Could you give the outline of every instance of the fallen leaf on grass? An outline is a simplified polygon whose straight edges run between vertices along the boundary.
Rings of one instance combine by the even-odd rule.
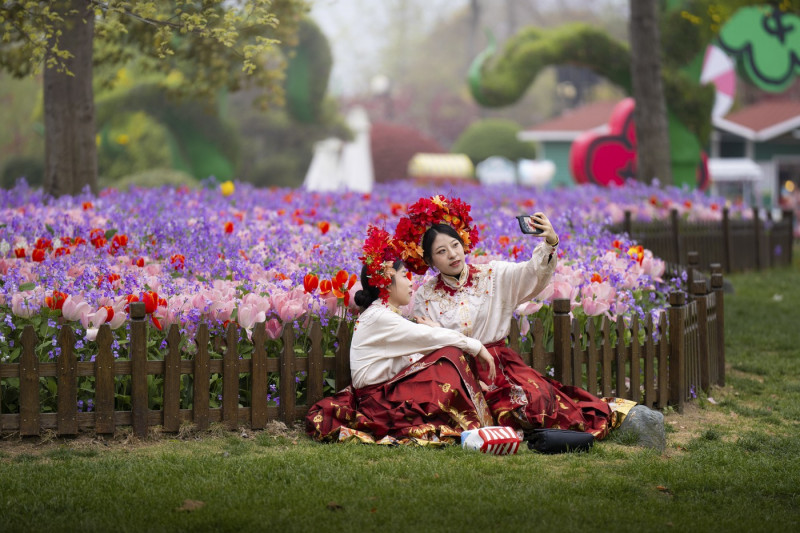
[[[335,511],[343,509],[343,507],[337,503],[333,501],[332,501],[327,504],[327,508],[332,511]]]
[[[717,405],[718,402],[712,397],[709,396],[707,399],[708,402],[714,405]]]
[[[205,505],[205,502],[196,500],[186,499],[180,507],[176,508],[176,511],[193,511],[197,510],[201,508]]]

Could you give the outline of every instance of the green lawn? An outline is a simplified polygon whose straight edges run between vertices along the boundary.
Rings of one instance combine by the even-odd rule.
[[[275,429],[242,437],[237,433],[214,433],[182,440],[163,436],[145,443],[121,440],[105,444],[85,436],[73,441],[29,442],[13,437],[0,441],[0,531],[58,530],[81,531],[225,531],[229,530],[312,531],[415,529],[550,531],[578,530],[795,531],[800,524],[800,327],[796,305],[800,299],[800,260],[793,269],[731,276],[736,293],[726,295],[728,386],[692,402],[683,415],[668,413],[668,449],[664,455],[611,440],[597,444],[589,454],[542,456],[528,451],[512,457],[493,457],[452,449],[388,448],[359,445],[317,445],[298,433]],[[199,502],[194,510],[179,510],[187,499]]]

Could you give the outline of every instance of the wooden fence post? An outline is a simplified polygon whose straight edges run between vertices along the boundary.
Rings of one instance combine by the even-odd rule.
[[[641,369],[639,335],[639,322],[638,317],[635,313],[632,317],[631,330],[631,340],[630,351],[631,355],[630,366],[630,399],[641,404]]]
[[[625,339],[626,327],[622,316],[618,314],[616,323],[617,337],[617,343],[614,351],[616,384],[616,396],[627,399],[631,399],[630,388],[626,386],[626,377],[627,349]]]
[[[295,409],[296,391],[294,365],[294,347],[295,337],[294,330],[291,324],[287,323],[283,329],[283,350],[280,356],[280,379],[279,388],[280,394],[279,417],[287,426],[293,423],[295,418]]]
[[[40,434],[39,364],[35,352],[37,341],[37,336],[32,325],[28,324],[24,328],[22,335],[22,354],[20,358],[19,373],[20,384],[19,388],[20,436],[36,436]]]
[[[687,254],[687,286],[689,294],[693,294],[692,289],[694,282],[694,272],[699,269],[699,253],[696,251],[689,251]]]
[[[179,431],[180,427],[179,408],[180,410],[180,378],[181,380],[180,368],[181,364],[180,347],[181,338],[178,325],[173,323],[169,329],[167,337],[168,351],[164,359],[165,370],[164,374],[163,397],[163,427],[164,431],[173,432]]]
[[[700,372],[700,388],[708,394],[710,390],[710,386],[711,382],[710,377],[711,372],[709,346],[708,309],[707,282],[700,280],[693,283],[692,289],[697,307],[698,354],[698,361]]]
[[[267,391],[268,387],[267,358],[265,346],[266,338],[266,329],[264,321],[255,325],[253,333],[253,341],[254,347],[251,357],[251,429],[263,429],[267,421]]]
[[[351,384],[350,353],[350,343],[351,339],[350,334],[349,327],[345,320],[341,320],[337,329],[337,337],[338,347],[336,351],[335,370],[335,382],[337,391],[340,391]]]
[[[147,372],[147,325],[145,320],[146,314],[144,302],[131,302],[130,307],[131,325],[130,334],[131,384],[132,422],[134,434],[140,438],[146,437],[148,430],[148,412],[149,408],[148,401]]]
[[[310,332],[311,349],[308,355],[308,366],[306,382],[307,384],[307,399],[306,404],[309,408],[318,401],[323,398],[323,360],[324,356],[322,344],[322,337],[321,325],[318,320],[313,320]]]
[[[714,292],[716,301],[717,343],[718,354],[717,355],[718,380],[717,384],[721,387],[725,387],[725,355],[724,332],[724,301],[723,276],[721,272],[714,272],[712,268],[711,287]]]
[[[597,332],[594,320],[590,317],[587,321],[586,327],[587,349],[587,385],[586,390],[591,394],[598,396],[598,389],[597,368],[598,360],[597,337]]]
[[[553,303],[554,315],[554,379],[568,386],[573,384],[568,382],[572,380],[571,357],[571,330],[569,313],[571,309],[569,299],[555,299]]]
[[[238,426],[239,382],[239,366],[238,343],[239,331],[237,323],[232,321],[228,325],[226,332],[226,346],[223,358],[223,388],[222,421],[228,429],[236,429]]]
[[[648,313],[648,316],[645,328],[644,361],[644,401],[645,405],[652,408],[655,403],[655,350],[654,337],[655,327],[652,314]]]
[[[208,429],[209,423],[210,370],[209,367],[210,358],[208,350],[209,336],[208,326],[205,322],[201,322],[198,326],[195,337],[195,342],[197,347],[197,351],[194,358],[193,391],[193,421],[198,431]]]
[[[670,209],[670,214],[672,234],[672,240],[674,259],[671,261],[676,264],[681,264],[680,249],[680,240],[679,217],[677,209]]]
[[[753,215],[755,248],[756,270],[760,271],[762,266],[761,255],[761,244],[762,238],[761,231],[761,227],[759,215],[759,210],[756,206],[752,209]]]
[[[57,388],[58,392],[57,403],[58,414],[57,431],[59,435],[74,435],[78,433],[77,418],[77,358],[73,351],[75,342],[73,330],[68,324],[61,327],[58,341],[61,351],[58,360],[58,380]]]
[[[613,347],[611,344],[611,322],[607,317],[603,317],[602,322],[602,344],[601,383],[602,395],[608,397],[612,396],[612,361]]]
[[[632,214],[630,210],[624,210],[624,220],[623,231],[628,234],[629,237],[632,237]]]
[[[670,401],[676,407],[678,412],[683,412],[686,395],[686,376],[684,342],[686,303],[685,293],[676,291],[669,294],[670,307],[668,311],[669,319],[669,342],[670,350],[669,367]]]
[[[722,229],[723,237],[723,263],[725,270],[725,272],[730,273],[732,268],[731,245],[730,227],[729,208],[724,206],[723,211]]]
[[[103,324],[99,329],[96,339],[98,347],[98,353],[95,359],[95,400],[94,404],[95,418],[95,432],[99,434],[114,434],[116,425],[115,416],[115,390],[114,359],[111,348],[113,337],[109,324]]]

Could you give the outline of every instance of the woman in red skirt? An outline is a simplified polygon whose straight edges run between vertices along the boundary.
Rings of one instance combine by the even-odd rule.
[[[316,440],[335,441],[355,439],[367,442],[393,442],[411,440],[421,443],[454,442],[462,431],[493,424],[474,368],[482,366],[471,364],[470,358],[476,357],[484,361],[482,373],[489,381],[495,378],[494,359],[480,342],[458,332],[436,326],[424,318],[417,323],[402,318],[398,308],[409,304],[411,297],[411,275],[400,260],[393,238],[383,230],[370,226],[365,244],[361,277],[363,289],[355,294],[355,301],[362,309],[354,329],[350,354],[352,385],[333,396],[325,398],[312,406],[306,417],[307,432]]]
[[[478,340],[487,347],[494,359],[498,375],[493,381],[479,368],[479,377],[489,385],[485,397],[493,416],[498,424],[525,430],[544,427],[585,431],[602,440],[608,433],[611,412],[607,403],[578,387],[566,386],[530,368],[505,342],[514,310],[521,304],[528,302],[546,287],[555,269],[559,239],[547,217],[542,212],[531,216],[531,225],[543,231],[536,236],[544,239],[534,250],[530,259],[522,263],[495,261],[477,266],[465,264],[465,254],[478,243],[478,231],[471,225],[470,206],[457,199],[435,196],[429,199],[424,197],[408,208],[408,216],[401,219],[394,234],[406,265],[413,273],[424,274],[430,266],[438,270],[438,275],[427,280],[416,292],[414,299],[414,313],[447,328]]]

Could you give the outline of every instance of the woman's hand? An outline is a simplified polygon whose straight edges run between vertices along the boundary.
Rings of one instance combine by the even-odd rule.
[[[419,324],[423,324],[432,327],[441,327],[439,323],[427,317],[415,316],[414,315],[414,320]]]
[[[480,351],[477,355],[477,358],[481,359],[484,363],[488,365],[489,371],[488,377],[491,383],[495,381],[496,375],[496,369],[493,357],[483,345]]]
[[[534,236],[546,239],[547,244],[553,246],[557,245],[559,241],[559,238],[554,229],[551,223],[545,214],[541,212],[537,212],[531,216],[534,228],[535,227],[544,231],[543,232]]]

